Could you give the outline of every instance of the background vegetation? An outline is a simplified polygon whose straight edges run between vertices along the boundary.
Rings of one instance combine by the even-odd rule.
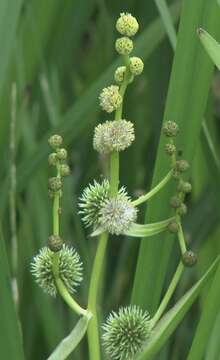
[[[97,241],[88,237],[77,214],[77,199],[86,185],[94,178],[99,179],[106,171],[104,159],[99,159],[92,147],[93,127],[105,117],[98,107],[98,95],[102,87],[110,83],[118,61],[114,48],[116,33],[114,29],[116,19],[121,11],[128,11],[137,17],[140,24],[140,34],[136,40],[136,53],[145,59],[145,73],[129,88],[125,104],[128,119],[135,123],[136,141],[121,157],[121,183],[126,185],[131,195],[135,196],[149,188],[166,174],[169,168],[168,161],[163,151],[163,140],[159,141],[162,119],[177,121],[182,131],[178,139],[179,155],[191,162],[190,177],[194,189],[188,200],[189,211],[184,221],[184,227],[188,244],[198,255],[198,266],[186,271],[173,299],[173,304],[196,282],[220,252],[220,193],[219,189],[220,171],[219,149],[220,89],[219,73],[213,74],[213,66],[196,36],[196,28],[201,25],[216,38],[220,35],[220,8],[215,0],[198,0],[168,1],[168,13],[164,1],[104,0],[61,1],[57,0],[0,0],[0,42],[1,46],[0,67],[0,157],[1,161],[0,236],[0,350],[2,358],[23,360],[23,348],[26,359],[45,359],[56,345],[73,327],[76,320],[60,299],[54,300],[43,294],[31,278],[29,266],[32,257],[46,242],[51,231],[51,204],[47,194],[47,180],[49,172],[47,158],[49,151],[47,139],[52,132],[63,134],[71,161],[72,176],[66,180],[65,186],[61,227],[63,236],[68,243],[74,245],[82,256],[84,264],[84,280],[79,297],[86,306],[88,284]],[[112,238],[109,244],[102,289],[100,296],[100,319],[105,318],[108,312],[130,302],[139,304],[153,314],[179,260],[179,249],[175,239],[164,234],[144,240]],[[219,335],[220,328],[219,293],[220,275],[218,271],[211,289],[205,289],[175,332],[154,358],[162,360],[187,359],[196,332],[190,359],[218,360],[220,352]],[[158,221],[169,216],[169,197],[173,190],[172,185],[149,203],[147,210],[143,207],[140,217],[144,219],[146,211],[148,221]],[[15,152],[10,147],[10,125],[17,100]],[[69,358],[78,360],[87,358],[87,346],[85,340]],[[10,286],[13,277],[18,278],[18,302],[15,310]],[[172,27],[173,22],[179,30],[176,48],[176,35]],[[13,199],[16,200],[16,213],[12,213]],[[16,258],[15,236],[18,244],[18,262]],[[16,179],[16,197],[11,179]],[[16,214],[17,229],[13,219]]]

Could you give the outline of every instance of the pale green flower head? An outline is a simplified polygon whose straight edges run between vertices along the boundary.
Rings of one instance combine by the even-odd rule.
[[[143,72],[144,66],[144,64],[142,60],[138,57],[131,57],[130,60],[130,66],[129,64],[130,72],[135,76],[139,75]]]
[[[115,48],[117,52],[121,55],[128,55],[132,52],[133,48],[133,41],[127,37],[120,37],[122,38],[118,38],[115,43]]]
[[[116,85],[111,85],[111,86],[104,88],[101,93],[99,97],[100,103],[101,108],[108,113],[110,113],[117,109],[121,104],[122,102],[122,98],[119,92],[119,87]]]
[[[131,15],[132,14],[126,13],[121,13],[116,23],[116,28],[119,33],[126,36],[134,36],[137,32],[139,28],[139,25],[136,18]]]
[[[110,153],[114,151],[122,151],[129,147],[135,139],[134,128],[132,122],[123,119],[121,120],[111,121],[107,121],[103,124],[99,124],[95,129],[93,141],[93,145],[95,150],[102,154],[106,154]]]

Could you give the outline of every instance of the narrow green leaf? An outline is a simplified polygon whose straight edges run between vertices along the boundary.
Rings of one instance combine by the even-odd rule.
[[[215,65],[217,66],[220,71],[220,44],[207,32],[204,29],[200,28],[199,28],[197,32],[202,44]]]
[[[158,10],[163,21],[171,44],[173,48],[174,49],[175,49],[177,40],[176,33],[170,12],[166,2],[166,0],[155,0]]]
[[[176,328],[183,318],[198,296],[203,288],[207,283],[210,279],[216,270],[216,269],[219,264],[220,257],[218,257],[199,281],[178,301],[172,309],[168,311],[158,323],[152,332],[151,336],[146,343],[142,353],[136,357],[136,360],[145,360],[152,359],[157,353]]]
[[[48,360],[65,360],[77,346],[82,339],[86,332],[90,318],[88,316],[84,316],[79,319],[79,320],[74,328],[69,335],[65,338],[60,343],[49,357]]]
[[[16,312],[12,296],[11,286],[12,286],[10,277],[6,251],[2,234],[0,229],[0,285],[1,292],[0,299],[0,335],[1,333],[0,339],[1,359],[10,359],[23,360],[24,358],[21,336],[21,331],[20,324]]]
[[[207,344],[210,337],[211,333],[213,327],[217,316],[219,312],[220,287],[220,265],[219,265],[213,280],[209,291],[207,294],[207,298],[204,304],[204,308],[203,309],[201,318],[199,323],[197,329],[187,360],[198,360],[203,359],[207,348]]]

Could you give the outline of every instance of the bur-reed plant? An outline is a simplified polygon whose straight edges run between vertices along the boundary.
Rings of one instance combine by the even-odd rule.
[[[60,343],[48,359],[65,359],[75,348],[86,332],[88,336],[89,352],[89,359],[94,360],[101,359],[100,337],[104,348],[110,359],[121,360],[132,360],[143,353],[149,341],[154,335],[155,328],[163,315],[181,277],[185,267],[193,267],[196,263],[196,256],[191,250],[187,249],[182,224],[182,217],[187,213],[187,207],[184,202],[187,194],[191,192],[191,185],[183,176],[190,166],[185,159],[177,159],[176,155],[177,151],[175,140],[181,130],[173,119],[166,122],[162,130],[167,140],[164,150],[170,160],[170,170],[158,184],[148,192],[136,199],[132,199],[125,187],[120,185],[120,152],[126,150],[135,141],[135,129],[132,121],[128,120],[124,113],[123,105],[127,87],[135,82],[135,77],[141,75],[144,68],[143,60],[136,56],[130,56],[134,48],[132,38],[139,30],[139,25],[135,17],[128,13],[121,13],[116,23],[116,28],[120,36],[115,43],[115,49],[121,57],[122,63],[115,71],[114,77],[115,83],[107,86],[100,93],[99,99],[102,110],[110,114],[114,113],[114,117],[98,125],[94,130],[93,147],[107,161],[108,175],[100,182],[94,180],[83,192],[79,200],[79,212],[86,227],[91,227],[90,240],[94,241],[93,237],[98,237],[98,243],[89,285],[87,309],[83,308],[74,297],[77,288],[83,280],[83,267],[81,259],[76,250],[66,245],[60,233],[60,217],[62,213],[62,207],[61,202],[64,189],[65,177],[70,175],[70,169],[67,163],[68,155],[67,151],[63,146],[63,138],[56,134],[49,137],[49,145],[52,150],[48,158],[49,164],[57,171],[48,181],[48,193],[52,203],[52,209],[53,229],[47,245],[35,256],[31,265],[31,270],[38,284],[44,291],[53,296],[60,295],[73,311],[81,317],[72,333]],[[107,244],[111,235],[118,236],[149,237],[164,231],[168,231],[177,235],[180,249],[180,257],[179,264],[164,296],[155,314],[150,314],[136,305],[128,305],[110,313],[105,323],[100,325],[97,307],[99,299],[99,290],[102,280],[103,264],[107,249]],[[138,224],[138,206],[144,203],[157,194],[171,181],[176,183],[176,192],[170,200],[170,205],[173,209],[173,216],[150,224]]]

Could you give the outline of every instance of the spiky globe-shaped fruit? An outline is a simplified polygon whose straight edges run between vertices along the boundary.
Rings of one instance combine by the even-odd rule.
[[[145,342],[148,338],[151,332],[151,321],[148,312],[144,311],[137,306],[133,305],[119,309],[118,313],[112,312],[107,319],[106,323],[102,326],[104,331],[102,338],[104,347],[107,353],[111,359],[116,360],[131,360],[141,351],[143,346]]]
[[[100,185],[97,181],[94,181],[94,184],[89,184],[83,192],[83,193],[79,200],[79,205],[80,209],[79,214],[83,215],[82,216],[82,219],[86,226],[94,226],[95,228],[99,225],[100,219],[100,210],[104,204],[107,199],[108,199],[110,186],[108,180],[105,179]]]
[[[118,235],[123,234],[128,230],[132,223],[136,221],[137,215],[137,209],[133,205],[127,195],[118,194],[116,197],[108,199],[103,206],[100,211],[101,216],[100,221],[101,227],[105,230],[112,234]]]
[[[82,280],[82,263],[80,262],[80,258],[77,252],[73,248],[69,248],[64,245],[63,246],[59,253],[59,276],[65,285],[67,289],[70,293],[74,293],[76,288]],[[40,251],[34,258],[31,264],[31,271],[36,281],[41,288],[47,293],[53,296],[56,296],[57,290],[54,278],[53,271],[53,259],[54,253],[47,247],[43,247]]]

